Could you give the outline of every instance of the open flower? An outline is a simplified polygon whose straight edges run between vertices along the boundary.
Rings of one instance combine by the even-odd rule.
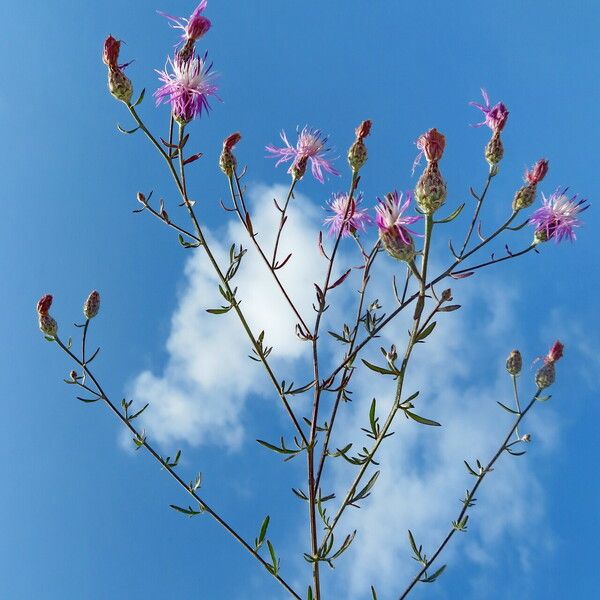
[[[159,14],[170,20],[174,29],[178,29],[183,31],[181,38],[185,41],[190,40],[194,42],[207,33],[211,26],[211,21],[201,14],[207,8],[208,0],[202,0],[188,19],[181,17],[175,17],[159,11]]]
[[[376,221],[379,231],[379,237],[386,251],[394,258],[409,262],[413,260],[415,255],[414,242],[411,234],[419,235],[407,227],[423,218],[419,216],[404,216],[403,214],[409,206],[412,200],[412,192],[406,192],[406,200],[402,203],[403,195],[395,191],[385,195],[384,200],[377,199],[379,204],[376,208]]]
[[[206,55],[202,58],[197,56],[185,61],[178,56],[173,59],[168,58],[164,71],[157,71],[159,78],[164,84],[154,93],[157,105],[164,103],[170,103],[173,117],[180,123],[186,123],[201,115],[203,110],[206,114],[210,110],[209,97],[216,96],[217,86],[213,84],[214,74],[212,70],[212,64],[206,64]]]
[[[324,224],[329,225],[329,234],[337,236],[341,233],[342,237],[346,237],[354,233],[358,230],[364,231],[367,225],[371,222],[371,218],[368,214],[366,209],[360,209],[363,199],[363,194],[359,193],[353,198],[349,207],[348,204],[348,193],[334,193],[328,203],[329,208],[333,215],[324,219]]]
[[[483,89],[481,90],[485,105],[473,102],[468,103],[473,107],[477,108],[483,112],[485,116],[484,121],[473,125],[473,127],[480,127],[486,125],[495,133],[502,131],[508,118],[509,112],[506,106],[501,102],[491,106],[487,90]]]
[[[281,132],[280,136],[285,145],[284,147],[266,146],[266,150],[271,154],[270,158],[278,158],[276,165],[292,161],[288,172],[297,180],[301,179],[306,169],[307,161],[310,161],[312,175],[319,183],[324,183],[323,171],[338,176],[339,172],[332,166],[332,160],[327,158],[329,149],[325,147],[327,139],[320,130],[306,126],[299,132],[297,142],[295,147],[290,144],[284,131]]]
[[[543,242],[553,239],[558,243],[565,239],[572,241],[576,240],[575,228],[580,227],[582,223],[577,216],[590,206],[585,199],[578,200],[576,195],[570,198],[566,195],[567,189],[558,188],[549,198],[543,197],[543,206],[534,212],[529,221],[535,228],[535,241]]]

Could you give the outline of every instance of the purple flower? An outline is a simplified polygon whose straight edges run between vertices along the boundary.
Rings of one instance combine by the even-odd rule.
[[[291,146],[284,131],[280,135],[285,147],[266,146],[266,150],[271,154],[270,158],[278,158],[276,166],[286,162],[293,161],[287,172],[291,174],[297,179],[301,179],[304,174],[307,160],[311,162],[311,170],[314,178],[321,183],[324,183],[323,171],[338,176],[339,172],[333,168],[331,160],[325,157],[329,149],[325,148],[327,140],[320,130],[310,128],[306,126],[299,132],[296,147]]]
[[[477,108],[483,112],[485,116],[484,121],[473,125],[473,127],[480,127],[486,124],[494,133],[502,131],[508,118],[509,112],[506,106],[501,101],[493,106],[490,105],[489,97],[487,91],[482,88],[481,90],[485,105],[483,105],[473,102],[468,103]]]
[[[179,29],[183,31],[182,38],[185,41],[190,40],[194,42],[207,33],[211,26],[211,21],[201,14],[207,7],[208,0],[202,0],[192,14],[189,19],[181,17],[174,17],[158,10],[159,14],[170,20],[174,29]]]
[[[180,123],[186,123],[205,112],[210,111],[209,96],[216,96],[217,87],[213,82],[214,74],[212,70],[212,64],[206,65],[206,54],[203,58],[193,57],[188,60],[184,60],[177,56],[173,59],[168,58],[164,71],[157,71],[159,78],[164,84],[154,94],[157,106],[162,103],[170,102],[173,117]],[[169,66],[172,73],[167,70]]]
[[[573,242],[576,238],[574,229],[581,226],[582,222],[578,219],[578,215],[589,207],[585,199],[578,200],[576,195],[570,198],[566,195],[567,189],[558,188],[549,198],[543,197],[543,206],[534,212],[529,221],[535,228],[535,238],[539,241],[546,241],[553,238],[557,244],[565,238]]]
[[[332,216],[328,217],[324,220],[324,224],[329,224],[329,234],[337,236],[341,234],[342,237],[346,237],[359,230],[365,231],[366,227],[371,221],[371,217],[367,214],[367,210],[359,208],[363,200],[363,193],[358,193],[352,200],[350,207],[348,207],[348,193],[334,193],[328,203],[329,209],[333,212]]]
[[[405,193],[406,199],[402,204],[403,194],[394,191],[385,195],[384,200],[377,198],[379,205],[375,207],[376,213],[376,223],[379,229],[380,234],[392,231],[398,235],[405,244],[412,244],[411,234],[419,235],[407,227],[423,218],[419,216],[403,216],[403,214],[409,206],[413,198],[412,194],[409,190]]]

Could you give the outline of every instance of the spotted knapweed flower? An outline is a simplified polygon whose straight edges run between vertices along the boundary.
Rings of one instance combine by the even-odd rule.
[[[85,302],[83,306],[83,312],[86,319],[90,319],[94,317],[98,314],[100,306],[100,296],[98,291],[95,290],[90,293]]]
[[[164,71],[155,70],[164,84],[154,94],[157,106],[162,103],[170,103],[173,118],[182,124],[188,123],[196,117],[201,115],[203,111],[207,113],[210,109],[209,99],[211,95],[216,97],[217,87],[213,81],[215,75],[212,69],[212,64],[207,64],[206,57],[193,57],[188,60],[183,60],[177,54],[174,59],[168,58]]]
[[[159,11],[159,14],[170,20],[172,28],[182,30],[181,40],[185,43],[177,55],[183,60],[188,60],[193,56],[195,44],[197,40],[207,33],[211,26],[211,21],[202,15],[208,4],[207,0],[202,0],[188,19],[183,17],[175,17]]]
[[[422,211],[426,214],[432,214],[443,205],[447,195],[447,187],[439,169],[438,161],[442,158],[445,147],[445,136],[436,129],[434,128],[429,130],[418,138],[416,144],[420,151],[413,165],[413,173],[421,158],[424,155],[427,161],[427,166],[419,179],[415,188],[415,193],[416,201]]]
[[[376,222],[379,232],[379,237],[385,250],[394,258],[409,262],[413,260],[415,255],[414,241],[411,234],[418,235],[408,227],[423,217],[417,216],[408,216],[404,215],[412,200],[412,192],[406,192],[406,200],[402,202],[403,198],[402,194],[395,191],[385,195],[382,201],[379,197],[376,209]]]
[[[531,169],[526,169],[524,176],[525,185],[520,188],[515,194],[512,205],[513,211],[521,210],[532,205],[535,199],[537,188],[537,184],[542,181],[548,172],[549,164],[548,160],[544,159],[540,159]]]
[[[39,326],[40,330],[47,336],[51,338],[56,337],[58,328],[56,320],[49,314],[49,310],[52,304],[53,298],[51,294],[45,294],[38,302],[36,308],[38,314]]]
[[[329,226],[329,234],[333,236],[339,236],[346,237],[360,230],[364,231],[371,220],[366,209],[361,208],[364,194],[360,193],[354,195],[349,207],[349,200],[348,193],[334,193],[328,202],[328,206],[333,215],[328,217],[324,220],[324,224]]]
[[[486,90],[482,88],[481,91],[485,103],[484,105],[474,102],[468,103],[472,106],[481,110],[484,114],[484,119],[482,122],[471,125],[474,127],[480,127],[486,125],[495,133],[502,131],[508,118],[509,112],[506,106],[501,101],[491,107],[488,94]]]
[[[522,358],[521,353],[517,350],[513,350],[509,355],[506,362],[506,369],[510,375],[516,376],[521,372],[522,368]]]
[[[355,140],[349,149],[348,154],[348,161],[355,174],[360,170],[367,160],[368,154],[364,140],[370,133],[372,122],[369,120],[365,120],[359,125],[355,131]]]
[[[576,240],[575,228],[580,227],[582,223],[577,216],[590,206],[585,199],[577,200],[577,196],[567,197],[567,189],[559,189],[547,198],[543,195],[543,206],[534,212],[528,222],[535,227],[534,242],[543,242],[553,239],[558,243],[565,239],[572,241]]]
[[[310,162],[312,175],[319,183],[324,183],[323,171],[338,177],[339,173],[332,165],[332,159],[327,158],[329,149],[325,147],[327,139],[320,130],[305,126],[298,134],[298,139],[295,147],[290,144],[284,131],[281,132],[280,136],[285,145],[284,147],[266,146],[266,150],[272,155],[268,158],[278,158],[276,165],[292,161],[288,171],[292,176],[294,180],[299,180],[304,176],[308,161]]]
[[[558,339],[554,343],[548,353],[544,358],[544,365],[537,371],[535,378],[535,383],[539,389],[545,389],[554,383],[555,379],[555,363],[563,356],[564,346]]]
[[[231,178],[237,165],[237,161],[232,151],[235,146],[241,139],[241,134],[237,132],[228,136],[224,141],[222,150],[219,161],[219,165],[224,174]]]
[[[118,64],[119,55],[121,42],[115,39],[113,36],[109,35],[104,42],[102,58],[108,69],[108,87],[110,92],[115,98],[128,104],[130,102],[133,92],[133,87],[129,78],[125,75],[123,70],[128,64]]]

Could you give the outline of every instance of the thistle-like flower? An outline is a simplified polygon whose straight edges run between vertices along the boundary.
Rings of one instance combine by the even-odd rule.
[[[108,69],[108,87],[111,94],[117,99],[127,104],[130,102],[133,92],[133,87],[131,82],[125,74],[123,70],[128,64],[119,65],[118,62],[121,42],[110,35],[105,39],[102,58]]]
[[[241,134],[237,132],[228,136],[224,141],[222,150],[219,161],[219,165],[224,174],[231,178],[237,166],[237,161],[232,151],[235,146],[241,139]]]
[[[474,127],[480,127],[486,125],[495,133],[502,131],[508,119],[509,112],[506,106],[501,101],[491,107],[489,96],[486,90],[482,88],[481,91],[485,103],[484,105],[474,102],[468,103],[472,106],[482,111],[484,115],[484,119],[482,122],[471,125]]]
[[[544,365],[537,371],[535,378],[535,383],[539,389],[545,389],[554,383],[555,379],[555,363],[563,356],[564,346],[558,339],[552,346],[550,350],[544,359]]]
[[[522,358],[521,353],[517,350],[513,350],[509,355],[506,362],[506,369],[510,375],[516,376],[521,372],[522,368]]]
[[[332,165],[332,159],[327,158],[329,149],[325,147],[327,139],[320,130],[310,128],[306,125],[298,134],[298,138],[295,148],[290,144],[284,131],[281,132],[280,136],[285,145],[284,147],[266,146],[266,150],[272,155],[268,158],[278,158],[276,165],[292,161],[288,171],[297,182],[304,176],[308,161],[310,161],[312,175],[319,183],[324,183],[323,171],[338,177],[339,173]]]
[[[178,53],[179,57],[183,60],[188,60],[193,56],[195,43],[196,41],[207,33],[211,26],[211,21],[202,15],[208,4],[207,0],[202,0],[188,19],[183,17],[175,17],[159,11],[160,14],[171,21],[171,26],[182,31],[181,39],[183,40],[184,44],[182,48]]]
[[[210,109],[209,98],[215,96],[218,88],[213,82],[215,75],[212,69],[212,64],[206,64],[206,53],[203,58],[196,56],[184,61],[178,54],[172,60],[169,56],[164,71],[157,70],[159,80],[164,83],[154,94],[157,106],[162,103],[170,103],[173,117],[179,124],[184,124],[201,115],[203,111],[208,113]]]
[[[98,291],[95,290],[90,293],[85,302],[83,306],[83,312],[86,319],[90,319],[94,317],[98,314],[100,306],[100,295]]]
[[[534,239],[535,243],[545,242],[553,238],[557,244],[565,239],[572,241],[576,239],[575,229],[583,224],[577,216],[590,206],[585,199],[577,200],[577,195],[570,198],[566,195],[567,189],[558,188],[549,198],[543,197],[543,206],[534,212],[528,222],[535,227]]]
[[[540,159],[532,168],[531,170],[527,169],[524,175],[524,180],[526,184],[517,191],[513,200],[512,207],[514,211],[520,210],[528,207],[532,205],[535,199],[537,184],[544,179],[547,173],[549,164],[548,160],[544,159]]]
[[[402,203],[403,195],[395,191],[385,195],[384,199],[377,198],[379,204],[376,208],[376,221],[379,231],[379,237],[385,250],[394,258],[408,262],[412,261],[415,256],[414,242],[411,234],[415,234],[408,226],[420,220],[421,216],[404,216],[404,213],[411,203],[412,197],[411,192],[406,192],[406,200]]]
[[[371,220],[366,209],[360,208],[363,200],[363,194],[359,193],[355,195],[349,205],[349,200],[348,193],[334,193],[328,202],[328,206],[333,215],[324,219],[324,224],[329,226],[329,234],[333,236],[339,236],[346,237],[353,234],[358,230],[364,231]]]
[[[56,320],[49,314],[49,310],[52,304],[53,298],[51,294],[46,294],[38,301],[36,309],[38,314],[39,326],[40,330],[47,336],[51,338],[56,338],[58,327]]]
[[[417,140],[416,144],[420,151],[413,166],[413,172],[421,157],[424,155],[428,163],[426,168],[419,179],[415,188],[415,193],[416,201],[422,211],[426,214],[432,214],[443,205],[447,195],[447,187],[439,169],[438,162],[442,157],[445,147],[445,136],[434,128],[419,136]]]

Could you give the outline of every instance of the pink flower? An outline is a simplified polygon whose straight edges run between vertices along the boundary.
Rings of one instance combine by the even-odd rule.
[[[415,159],[413,163],[412,171],[413,175],[415,170],[420,163],[421,159],[424,155],[428,163],[439,161],[442,158],[445,147],[445,136],[439,132],[436,128],[432,128],[417,138],[416,145],[420,151]]]
[[[549,198],[543,197],[543,206],[534,212],[529,221],[535,228],[535,236],[538,241],[546,241],[553,238],[557,244],[566,238],[573,242],[576,238],[575,228],[580,227],[582,223],[577,216],[589,207],[586,200],[578,200],[576,195],[570,198],[566,195],[567,189],[557,189]]]
[[[473,125],[473,127],[479,127],[486,125],[495,133],[502,131],[508,118],[509,112],[505,105],[501,101],[493,106],[490,105],[489,98],[487,91],[482,88],[481,90],[485,105],[483,105],[473,102],[468,103],[477,108],[483,112],[485,116],[484,121]]]
[[[190,40],[194,42],[207,33],[211,26],[211,21],[201,14],[207,7],[207,0],[202,0],[188,19],[181,17],[177,18],[162,12],[158,11],[161,15],[168,19],[173,23],[172,28],[183,30],[182,39],[186,41]]]
[[[548,354],[544,360],[546,363],[551,362],[555,362],[559,360],[563,355],[564,345],[557,339],[552,346]]]
[[[310,128],[306,126],[299,132],[297,142],[295,147],[291,146],[284,131],[281,132],[280,136],[285,145],[284,147],[266,146],[266,150],[273,155],[268,158],[278,158],[276,166],[286,162],[293,161],[287,173],[294,174],[295,167],[299,167],[302,171],[296,179],[300,179],[304,173],[307,160],[311,162],[311,170],[314,178],[321,183],[324,183],[323,171],[338,176],[339,172],[332,167],[332,160],[325,157],[329,150],[325,146],[327,138],[323,136],[320,130]]]
[[[412,200],[412,192],[406,191],[406,200],[402,204],[403,194],[394,191],[385,195],[384,200],[377,198],[379,205],[375,207],[376,213],[376,223],[379,229],[380,234],[393,232],[396,233],[405,244],[412,244],[411,233],[419,235],[407,227],[423,218],[419,216],[403,216],[403,214],[409,206]]]
[[[540,159],[532,168],[531,170],[527,169],[525,172],[524,178],[526,182],[535,185],[542,181],[547,174],[549,165],[549,161],[545,159]]]
[[[350,207],[348,207],[348,193],[334,193],[331,199],[328,203],[329,209],[333,212],[332,216],[328,217],[324,220],[324,224],[329,224],[329,234],[337,236],[341,233],[342,237],[346,237],[359,230],[365,231],[367,225],[371,222],[371,218],[368,214],[366,209],[359,208],[363,200],[363,193],[358,193],[352,200]]]
[[[38,315],[47,315],[52,304],[53,300],[53,296],[49,294],[46,294],[38,301],[36,309],[37,309]]]
[[[184,61],[178,55],[174,59],[168,58],[164,71],[157,71],[159,78],[164,84],[154,94],[157,106],[162,103],[170,102],[173,117],[180,123],[186,123],[201,115],[203,110],[208,113],[210,109],[209,96],[216,96],[217,86],[213,84],[214,74],[212,70],[212,64],[206,65],[206,55],[202,58],[196,56]],[[172,73],[167,70],[170,66]]]
[[[106,39],[104,43],[103,52],[103,62],[108,66],[114,68],[118,68],[118,64],[117,66],[120,50],[120,46],[121,42],[117,40],[110,34]]]

